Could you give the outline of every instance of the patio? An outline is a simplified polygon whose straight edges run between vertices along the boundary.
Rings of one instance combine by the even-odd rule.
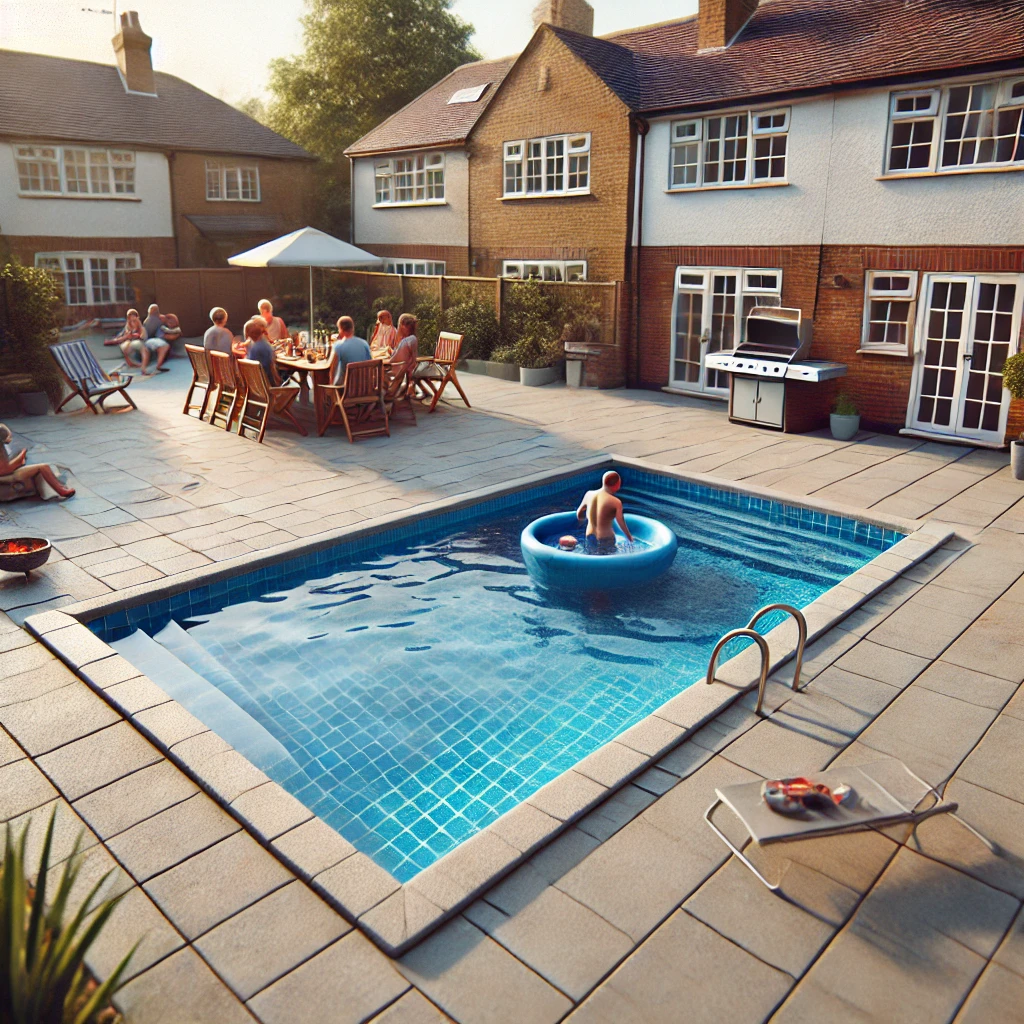
[[[728,424],[723,405],[647,392],[530,391],[485,377],[463,377],[474,408],[447,405],[386,437],[349,445],[337,431],[321,439],[272,430],[261,447],[180,415],[188,367],[176,359],[171,371],[132,388],[139,412],[14,420],[17,442],[30,444],[30,459],[70,465],[78,495],[66,503],[5,505],[0,514],[4,534],[46,534],[59,550],[33,581],[6,576],[0,587],[0,822],[59,804],[62,856],[83,822],[89,827],[87,876],[121,864],[127,896],[93,960],[101,973],[145,933],[122,1003],[129,1022],[238,1021],[514,1022],[801,1021],[986,1021],[1015,1019],[1024,1000],[1024,811],[1019,753],[1024,735],[1024,650],[1018,626],[1024,610],[1024,488],[1010,477],[1005,454],[867,434],[845,444],[824,435],[787,436]],[[638,457],[723,479],[954,525],[960,535],[807,649],[804,693],[770,687],[771,720],[757,719],[747,696],[714,719],[398,961],[391,961],[320,899],[134,730],[118,712],[159,714],[161,695],[121,665],[94,672],[115,706],[109,706],[17,625],[28,616],[176,573],[607,452]],[[766,871],[782,877],[789,902],[770,895],[724,850],[700,819],[717,785],[868,759],[876,753],[897,756],[933,785],[946,781],[964,816],[1007,851],[997,860],[944,817],[918,827],[790,844],[763,857]],[[325,875],[351,851],[334,833],[306,820],[267,840],[289,858],[300,848]],[[201,747],[212,734],[185,730],[178,742]]]

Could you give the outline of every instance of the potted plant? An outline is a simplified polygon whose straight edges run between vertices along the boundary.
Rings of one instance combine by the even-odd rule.
[[[1018,400],[1024,399],[1024,352],[1012,356],[1006,360],[1003,370],[1003,383],[1013,399]],[[1015,480],[1024,480],[1024,430],[1019,437],[1011,441],[1010,445],[1011,461],[1011,470]]]
[[[850,440],[856,435],[860,428],[860,416],[856,405],[852,399],[844,393],[839,393],[830,416],[830,429],[834,439],[844,441]]]
[[[561,360],[562,347],[558,338],[553,341],[534,335],[523,339],[515,347],[515,358],[519,368],[519,381],[523,386],[543,386],[563,379],[563,366]]]
[[[516,381],[520,379],[519,370],[516,363],[515,346],[499,346],[493,350],[489,359],[485,361],[485,369],[488,376],[511,381]]]

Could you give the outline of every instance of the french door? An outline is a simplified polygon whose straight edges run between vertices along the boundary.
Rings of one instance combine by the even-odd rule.
[[[1003,443],[1010,397],[1002,385],[1002,369],[1007,358],[1016,351],[1024,299],[1024,279],[1019,275],[930,275],[925,278],[923,293],[925,299],[919,317],[913,383],[906,427],[933,435],[996,444]]]

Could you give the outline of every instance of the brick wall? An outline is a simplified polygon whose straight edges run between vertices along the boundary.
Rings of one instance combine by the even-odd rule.
[[[459,246],[364,243],[361,247],[376,255],[393,258],[402,257],[419,260],[444,261],[446,265],[446,276],[468,276],[470,272],[468,250],[464,247]]]
[[[474,130],[470,146],[470,232],[472,273],[484,276],[498,276],[504,259],[586,259],[590,281],[621,280],[625,278],[632,169],[632,134],[625,105],[548,30],[537,34]],[[591,132],[591,195],[503,200],[503,142],[574,132]],[[542,76],[546,77],[547,89],[537,90]]]
[[[309,219],[312,166],[309,161],[283,160],[177,152],[170,157],[171,181],[175,226],[179,241],[179,267],[224,266],[229,255],[306,225]],[[208,158],[230,166],[257,166],[259,170],[261,200],[257,202],[211,201],[206,198],[205,165]],[[223,217],[272,218],[273,227],[259,235],[245,232],[212,241],[206,237],[186,218],[188,214]]]

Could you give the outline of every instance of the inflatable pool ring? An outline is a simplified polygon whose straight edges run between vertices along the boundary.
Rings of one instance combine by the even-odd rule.
[[[656,520],[626,513],[625,519],[636,543],[632,549],[624,549],[628,543],[616,525],[615,530],[618,543],[615,552],[603,553],[594,552],[589,545],[581,542],[571,551],[559,546],[560,539],[569,534],[580,534],[582,527],[574,512],[563,512],[542,517],[530,523],[521,533],[521,549],[529,574],[540,585],[552,589],[591,591],[631,586],[646,582],[664,573],[672,564],[677,548],[677,538],[673,531]]]

